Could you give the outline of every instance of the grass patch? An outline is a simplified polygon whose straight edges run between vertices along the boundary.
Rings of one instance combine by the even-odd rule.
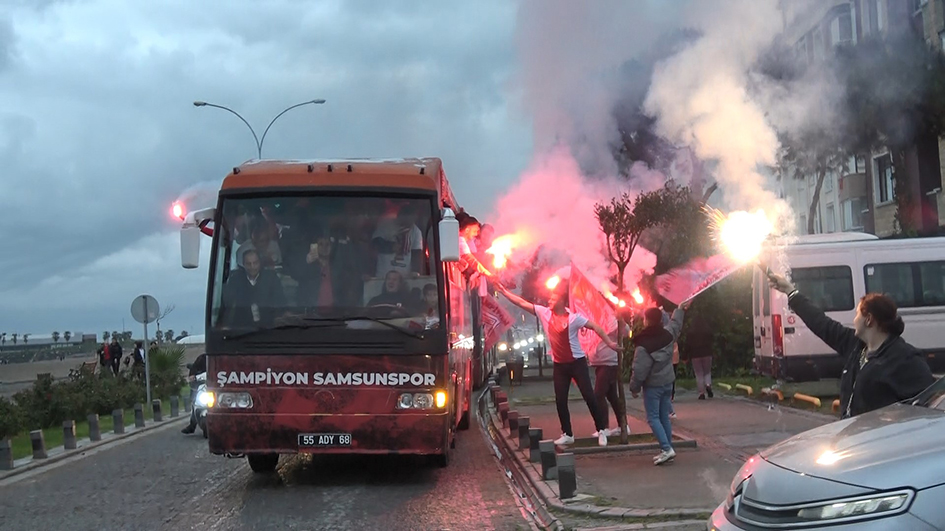
[[[12,451],[14,460],[32,456],[32,446],[29,431],[11,438]],[[47,451],[64,445],[64,434],[62,426],[43,429],[45,444]],[[87,419],[76,419],[76,437],[78,441],[89,437],[89,427]],[[101,434],[113,433],[114,426],[113,417],[110,415],[100,416],[99,422]],[[126,427],[135,425],[134,408],[124,409],[124,421]],[[162,416],[165,421],[170,420],[170,401],[165,399],[162,403]],[[145,407],[143,412],[146,422],[153,421],[153,413],[151,407]],[[183,401],[179,401],[179,414],[184,415]],[[186,417],[178,416],[175,420]],[[189,386],[186,390],[189,394]]]
[[[582,515],[590,520],[617,521],[626,524],[650,524],[679,521],[684,520],[707,521],[711,516],[710,512],[705,513],[689,514],[664,514],[647,517],[625,517],[621,518],[598,515]],[[570,519],[575,517],[576,514],[553,507],[548,507],[549,511],[559,519]],[[575,529],[566,525],[564,529]],[[609,507],[614,505],[603,505]],[[593,499],[603,499],[598,497]]]

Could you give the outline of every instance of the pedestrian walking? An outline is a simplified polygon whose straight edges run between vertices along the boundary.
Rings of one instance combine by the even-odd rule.
[[[703,313],[694,311],[689,320],[684,346],[686,357],[691,363],[696,380],[698,396],[698,400],[705,400],[706,396],[713,398],[711,367],[713,359],[712,343],[714,334],[710,323]]]
[[[109,346],[109,359],[112,371],[116,376],[119,374],[121,361],[123,353],[122,352],[122,348],[117,337],[113,336],[112,338],[112,342]]]
[[[685,311],[689,305],[688,300],[674,311],[668,327],[662,327],[662,311],[658,308],[649,308],[644,313],[644,329],[635,336],[636,346],[631,379],[629,387],[635,399],[642,389],[647,420],[660,445],[661,451],[654,459],[654,465],[660,465],[674,459],[676,454],[672,446],[672,431],[669,416],[671,404],[672,385],[675,379],[672,364],[672,353],[682,327]]]
[[[670,399],[670,410],[669,417],[675,419],[676,415],[674,408],[675,390],[675,379],[678,374],[677,368],[680,361],[680,354],[678,341],[674,345],[672,361],[674,380],[672,384],[672,387]],[[668,312],[666,312],[664,308],[660,307],[662,314],[662,326],[665,328],[669,326],[670,320],[670,316]]]
[[[876,293],[867,294],[860,299],[853,322],[853,328],[846,327],[830,318],[783,276],[769,272],[768,276],[770,287],[788,295],[789,307],[817,337],[843,357],[844,363],[840,384],[841,418],[847,418],[878,409],[916,396],[935,381],[927,362],[921,352],[901,338],[905,325],[898,313],[897,305],[891,297]]]
[[[574,439],[568,404],[568,397],[572,380],[576,383],[595,423],[595,428],[600,446],[607,446],[606,421],[606,410],[600,411],[591,384],[588,370],[587,357],[580,344],[579,337],[580,331],[585,328],[594,330],[606,345],[616,351],[619,347],[606,334],[602,328],[582,314],[569,311],[569,283],[561,281],[552,292],[547,307],[531,303],[509,292],[507,288],[497,283],[498,290],[511,302],[525,311],[537,316],[545,330],[553,361],[553,377],[556,406],[563,435],[553,442],[559,446],[573,444]]]

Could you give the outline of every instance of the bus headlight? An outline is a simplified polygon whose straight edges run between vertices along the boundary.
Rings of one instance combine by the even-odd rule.
[[[437,391],[434,393],[404,393],[400,394],[397,400],[397,409],[442,409],[446,404],[446,391]]]
[[[201,407],[209,408],[213,407],[215,402],[215,398],[213,393],[208,391],[202,391],[197,394],[195,400],[197,405]]]
[[[223,408],[244,409],[252,408],[254,404],[250,394],[245,392],[239,392],[235,393],[231,392],[220,393],[217,399],[218,406]]]

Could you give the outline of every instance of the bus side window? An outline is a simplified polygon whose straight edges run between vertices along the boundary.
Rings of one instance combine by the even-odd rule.
[[[769,317],[771,314],[771,287],[763,284],[762,291],[763,302],[762,313],[764,317]]]

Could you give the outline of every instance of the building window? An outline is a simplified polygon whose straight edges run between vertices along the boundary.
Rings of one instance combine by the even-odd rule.
[[[867,0],[868,6],[869,24],[868,26],[870,30],[869,33],[878,33],[884,29],[883,10],[882,0]]]
[[[832,233],[836,231],[835,215],[835,206],[831,203],[826,206],[826,233]]]
[[[855,305],[852,276],[852,270],[847,266],[832,266],[828,267],[804,268],[792,268],[791,273],[791,279],[797,289],[811,299],[815,305],[825,312],[838,311],[848,311],[854,309]]]
[[[824,180],[824,190],[828,192],[832,191],[833,189],[833,185],[834,177],[832,173],[827,173]]]
[[[862,156],[857,156],[855,159],[855,169],[854,173],[861,174],[866,172],[866,157]]]
[[[891,155],[888,153],[874,159],[874,169],[876,177],[874,181],[876,184],[876,200],[878,204],[883,204],[891,202],[895,199],[894,175]]]
[[[853,21],[852,6],[848,4],[839,6],[834,10],[835,16],[830,24],[830,37],[831,45],[836,46],[846,44],[855,44],[855,35],[853,29]]]
[[[841,203],[841,208],[842,220],[841,225],[843,231],[863,230],[863,212],[865,205],[864,198],[858,197],[846,200]]]
[[[945,261],[905,263],[870,264],[864,268],[867,293],[882,293],[892,297],[900,308],[939,306],[945,306]]]

